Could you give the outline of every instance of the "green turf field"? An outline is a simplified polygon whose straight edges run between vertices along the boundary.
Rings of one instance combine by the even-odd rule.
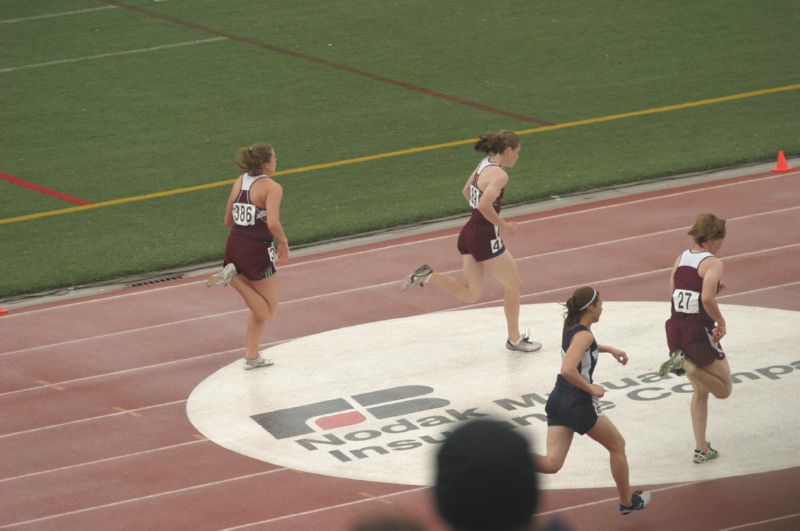
[[[460,186],[479,158],[467,140],[483,132],[503,128],[522,132],[523,152],[506,192],[507,204],[534,200],[555,194],[775,158],[777,151],[800,154],[800,76],[795,65],[800,43],[800,14],[795,1],[497,1],[294,0],[288,3],[259,0],[1,0],[0,5],[0,109],[0,172],[93,203],[82,208],[54,197],[0,179],[0,298],[220,260],[227,231],[221,221],[230,180],[237,175],[232,161],[238,147],[262,141],[275,145],[285,196],[281,219],[293,246],[466,212]]]

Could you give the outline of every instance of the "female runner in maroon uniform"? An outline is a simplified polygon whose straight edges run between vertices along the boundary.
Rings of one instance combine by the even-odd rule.
[[[515,235],[517,228],[516,223],[507,221],[500,215],[502,197],[509,178],[504,168],[513,168],[519,158],[521,147],[518,137],[512,131],[501,131],[482,135],[473,148],[487,154],[467,180],[463,188],[462,193],[473,210],[471,217],[461,231],[458,241],[458,249],[462,257],[463,267],[462,278],[436,273],[426,264],[421,266],[404,281],[403,290],[414,284],[422,286],[429,283],[442,289],[466,303],[476,303],[482,294],[484,272],[488,271],[504,287],[504,308],[507,325],[507,337],[506,348],[513,351],[532,352],[540,349],[542,344],[530,340],[527,334],[520,335],[519,321],[521,282],[514,258],[504,245],[502,237]]]
[[[231,228],[225,249],[224,268],[209,279],[207,286],[231,284],[242,297],[250,310],[247,328],[245,370],[271,365],[273,361],[262,358],[258,349],[265,323],[275,317],[279,300],[278,285],[276,276],[277,266],[288,263],[289,253],[288,242],[280,221],[280,207],[283,194],[282,187],[270,177],[276,171],[277,159],[273,147],[267,144],[257,144],[240,149],[237,164],[244,173],[235,181],[229,196],[224,217],[225,225]]]
[[[719,453],[711,447],[706,438],[709,392],[719,399],[726,399],[732,392],[732,379],[729,364],[719,342],[726,333],[726,324],[716,300],[717,293],[723,286],[721,282],[723,264],[715,255],[719,250],[726,234],[725,221],[711,214],[700,214],[688,234],[695,240],[692,248],[683,252],[676,260],[670,275],[670,290],[672,294],[671,316],[666,323],[667,343],[672,356],[660,367],[661,376],[682,367],[694,387],[690,410],[696,445],[692,460],[699,464],[718,457]]]

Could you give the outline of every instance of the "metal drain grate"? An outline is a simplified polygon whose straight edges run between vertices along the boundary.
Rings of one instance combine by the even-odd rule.
[[[185,276],[182,274],[173,274],[175,275],[170,275],[148,279],[139,281],[129,284],[130,287],[135,287],[155,284],[169,281],[182,279]]]

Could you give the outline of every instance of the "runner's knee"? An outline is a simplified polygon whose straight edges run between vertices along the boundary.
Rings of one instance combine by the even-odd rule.
[[[554,474],[558,472],[562,467],[564,463],[565,459],[557,460],[548,456],[549,457],[538,462],[538,472],[546,474]]]
[[[721,390],[713,393],[716,399],[726,399],[731,395],[732,391],[732,382],[725,382]]]
[[[464,298],[464,302],[468,304],[472,304],[476,303],[480,300],[481,294],[481,289],[473,287],[474,286],[467,284],[467,292]]]

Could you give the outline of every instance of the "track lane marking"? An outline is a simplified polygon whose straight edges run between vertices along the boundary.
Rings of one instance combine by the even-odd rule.
[[[51,469],[27,473],[22,475],[0,478],[0,483],[4,482],[13,481],[50,473],[54,473],[86,466],[94,465],[127,458],[136,457],[148,454],[182,447],[209,441],[204,438],[200,440],[194,440],[161,447],[104,458],[86,462],[73,464]]]
[[[233,353],[244,349],[239,347],[233,349],[194,356],[186,358],[104,373],[51,383],[39,380],[42,385],[24,388],[0,393],[0,398],[9,395],[39,390],[47,387],[51,387],[61,391],[65,390],[62,386],[81,382],[156,368],[162,368],[166,366],[181,363],[196,361],[204,358]],[[736,297],[800,284],[800,280],[787,283],[766,286],[741,292],[731,293],[717,297],[718,299]],[[663,268],[656,270],[596,281],[594,283],[606,283],[640,277],[655,273],[666,273],[671,268]],[[582,286],[582,284],[531,293],[522,294],[521,298],[545,295]],[[476,307],[489,303],[501,302],[502,298],[497,300],[476,303],[472,305],[463,305],[441,311],[454,311]],[[267,348],[290,341],[296,338],[290,338],[266,343],[259,345],[259,349]]]
[[[670,271],[672,267],[667,267],[614,277],[606,278],[524,294],[521,295],[521,299],[566,291],[586,285],[605,284],[629,280],[657,274],[662,274]],[[164,365],[190,361],[206,357],[235,352],[241,347],[227,351],[223,351],[151,365],[84,377],[57,383],[64,385],[71,383],[101,378],[111,375],[134,372]],[[138,409],[124,410],[120,408],[121,412],[109,415],[104,415],[53,425],[0,435],[0,439],[6,437],[83,421],[97,419],[122,413],[129,413]],[[745,257],[791,248],[800,247],[800,243],[795,243],[763,250],[752,251],[724,257],[723,260],[733,260]],[[449,308],[441,311],[455,311],[485,306],[502,302],[502,298],[465,305],[461,305]],[[0,397],[40,389],[48,386],[26,388],[2,393]],[[397,281],[370,286],[362,289],[369,289],[397,284]],[[747,293],[763,290],[773,289],[780,286],[770,286],[748,291]],[[169,403],[147,406],[139,409],[143,409],[182,402],[183,400]],[[265,344],[268,346],[289,341],[292,339],[288,339]],[[799,280],[788,284],[799,284]],[[357,290],[348,290],[348,292],[359,291],[362,287]],[[725,296],[732,296],[739,295],[738,293]]]
[[[123,415],[133,411],[141,411],[174,405],[185,403],[187,399],[178,400],[164,403],[150,405],[123,412],[119,412],[106,414],[63,422],[61,423],[18,431],[4,434],[0,434],[0,439],[32,433],[72,425]]]
[[[163,323],[70,340],[44,345],[39,345],[11,351],[0,352],[0,358],[16,354],[47,348],[55,347],[125,334],[138,332],[234,314],[248,310],[245,308]],[[686,226],[665,229],[645,234],[637,235],[591,243],[565,249],[559,249],[531,255],[515,257],[517,262],[522,262],[534,259],[588,249],[666,234],[672,232],[685,230]],[[283,305],[293,304],[381,287],[394,284],[400,284],[398,280],[321,294],[282,301]],[[786,208],[729,218],[730,222],[738,221],[800,209],[800,205]],[[15,316],[19,317],[54,308],[67,308],[72,306],[68,304],[20,314],[11,314],[3,319]],[[126,294],[76,303],[77,304],[108,300],[132,294]],[[163,288],[156,288],[157,290],[187,286],[204,283],[205,279],[201,281]],[[330,259],[351,257],[358,253],[330,257]],[[317,262],[310,261],[295,264],[295,268]],[[760,252],[768,252],[786,247],[765,248]],[[724,256],[720,258],[724,261],[735,256],[746,256],[746,254]],[[447,274],[457,273],[461,269],[441,272]],[[453,238],[454,234],[435,238]],[[382,250],[395,248],[395,246],[379,248]],[[536,219],[527,222],[540,221]],[[372,249],[364,252],[374,252]],[[796,244],[789,244],[790,248]],[[399,245],[406,245],[413,242]]]
[[[739,529],[743,529],[754,526],[764,524],[776,522],[788,519],[796,518],[800,517],[800,513],[793,513],[790,514],[774,518],[752,522],[747,523],[735,526],[722,529],[721,531],[731,531]]]
[[[543,216],[517,222],[521,225],[546,221],[613,208],[628,206],[661,199],[681,196],[689,194],[788,177],[785,173],[777,175],[768,175],[744,181],[707,186],[661,195],[593,207],[589,206],[583,209]],[[38,313],[68,308],[69,309],[82,305],[141,295],[149,295],[160,291],[193,286],[205,283],[205,279],[197,281],[165,286],[158,286],[150,289],[99,298],[70,302],[66,304],[16,313],[12,313],[3,317],[4,321]],[[349,253],[345,252],[334,256],[308,260],[286,265],[281,269],[290,269],[323,262],[378,252],[386,250],[411,246],[454,237],[454,233],[445,235],[419,239],[410,242],[396,243],[374,248]],[[740,221],[766,215],[770,215],[800,209],[800,206],[793,206],[730,218],[727,221]],[[687,227],[679,227],[653,233],[681,230]],[[637,235],[627,238],[635,239]],[[513,217],[522,217],[528,215],[523,215]]]
[[[279,468],[225,479],[162,492],[118,501],[65,512],[3,525],[0,528],[5,528],[32,524],[91,511],[109,508],[136,502],[160,497],[224,484],[285,471],[285,468]]]

